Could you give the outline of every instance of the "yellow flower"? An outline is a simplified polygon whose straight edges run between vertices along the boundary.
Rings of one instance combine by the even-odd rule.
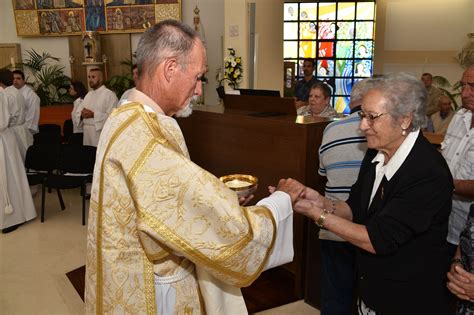
[[[230,72],[233,72],[234,70],[233,66],[231,69],[230,67]]]
[[[240,57],[238,57],[234,60],[238,63],[242,62],[241,61]]]

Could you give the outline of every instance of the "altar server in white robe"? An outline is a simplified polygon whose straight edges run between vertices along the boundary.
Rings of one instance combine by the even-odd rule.
[[[40,98],[30,86],[26,84],[25,77],[23,72],[19,70],[13,70],[13,84],[22,94],[25,100],[26,107],[25,120],[28,128],[31,134],[35,134],[39,132],[39,127],[38,127],[40,115]]]
[[[16,229],[19,225],[36,217],[36,212],[30,192],[23,162],[20,155],[15,137],[12,131],[8,127],[10,116],[7,98],[4,91],[0,91],[0,228],[3,233],[8,233]]]
[[[8,70],[0,70],[0,90],[4,89],[9,111],[10,115],[9,123],[9,127],[16,137],[18,148],[23,161],[25,160],[26,152],[29,146],[33,145],[33,136],[29,131],[25,120],[26,106],[24,98],[19,90],[12,86],[13,78],[12,72]]]
[[[293,219],[292,204],[303,191],[289,189],[286,180],[282,180],[273,194],[250,207],[240,207],[236,193],[228,188],[217,178],[191,161],[180,127],[172,117],[187,112],[192,98],[202,94],[201,79],[206,71],[206,53],[203,43],[195,31],[177,20],[166,20],[151,27],[141,37],[137,50],[139,78],[136,90],[131,92],[127,100],[112,113],[105,125],[98,145],[88,223],[85,298],[86,314],[209,314],[246,314],[247,310],[239,288],[247,286],[257,279],[262,271],[290,261],[293,257]]]
[[[72,114],[74,117],[73,122],[76,122],[76,129],[83,128],[83,144],[97,147],[101,131],[109,115],[114,107],[116,107],[118,100],[114,92],[110,90],[103,85],[103,75],[101,70],[97,68],[90,70],[88,74],[88,82],[92,91],[89,91],[82,102]]]

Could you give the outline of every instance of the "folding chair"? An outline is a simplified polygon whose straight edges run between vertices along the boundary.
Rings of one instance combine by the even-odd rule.
[[[29,147],[26,154],[25,165],[28,181],[30,186],[33,185],[41,184],[42,195],[41,206],[41,222],[44,222],[45,202],[45,190],[48,177],[52,175],[54,171],[58,170],[60,163],[60,158],[61,154],[60,145],[56,143],[57,144],[35,144]],[[59,189],[57,189],[57,193],[61,208],[63,210],[65,209],[65,205],[61,193]]]
[[[72,145],[67,144],[62,146],[62,152],[60,164],[60,172],[47,177],[46,181],[46,185],[51,188],[60,189],[69,189],[81,187],[82,205],[82,225],[85,225],[86,200],[90,198],[90,196],[86,191],[87,184],[92,182],[92,175],[95,163],[96,147]]]

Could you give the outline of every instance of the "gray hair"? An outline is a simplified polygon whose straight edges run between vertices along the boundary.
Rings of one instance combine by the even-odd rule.
[[[368,80],[366,79],[358,81],[353,85],[350,95],[350,101],[351,103],[355,102],[360,101],[362,100],[363,96],[367,90],[367,86]]]
[[[417,78],[410,74],[402,72],[398,73],[390,74],[375,78],[367,79],[367,91],[374,90],[380,91],[386,100],[385,105],[389,114],[396,120],[413,113],[413,116],[411,124],[411,130],[414,131],[424,126],[426,119],[426,108],[427,94],[426,89],[422,83]]]
[[[184,69],[186,68],[186,61],[188,56],[192,50],[196,39],[200,39],[199,35],[189,26],[177,20],[165,20],[148,29],[141,37],[137,49],[136,54],[138,73],[140,78],[145,71],[151,77],[158,65],[167,59],[172,58],[176,58],[179,65]]]

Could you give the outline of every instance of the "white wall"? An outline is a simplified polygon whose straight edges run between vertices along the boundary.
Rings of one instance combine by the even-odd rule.
[[[377,24],[375,62],[375,73],[383,73],[405,71],[410,72],[419,77],[423,72],[429,72],[435,75],[441,75],[445,77],[452,83],[459,80],[463,70],[454,58],[462,47],[468,40],[466,34],[474,31],[474,0],[419,0],[415,1],[403,0],[378,0],[377,5]]]

